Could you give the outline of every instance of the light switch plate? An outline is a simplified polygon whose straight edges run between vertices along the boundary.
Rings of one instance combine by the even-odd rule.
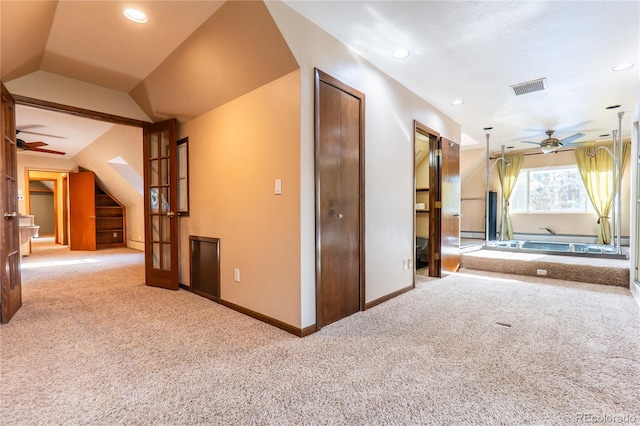
[[[282,180],[280,179],[276,179],[275,182],[275,194],[277,195],[281,195],[282,193]]]

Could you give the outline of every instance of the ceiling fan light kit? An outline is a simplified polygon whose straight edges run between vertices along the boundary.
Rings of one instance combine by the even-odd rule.
[[[541,142],[523,141],[523,143],[527,143],[534,144],[539,146],[541,151],[545,154],[555,151],[565,145],[573,144],[573,140],[574,141],[586,135],[582,133],[576,133],[563,139],[559,139],[552,137],[554,130],[547,130],[545,134],[549,137]]]

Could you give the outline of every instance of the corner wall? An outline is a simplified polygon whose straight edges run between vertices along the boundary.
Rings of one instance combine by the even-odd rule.
[[[183,124],[179,130],[179,138],[189,137],[189,164],[190,216],[180,217],[180,283],[189,284],[189,235],[220,238],[221,299],[293,326],[300,327],[300,119],[300,71],[295,71]],[[282,179],[282,195],[274,195],[275,179]],[[240,283],[234,282],[234,268],[240,269]]]
[[[458,143],[461,139],[460,125],[360,57],[347,47],[281,2],[266,2],[267,6],[301,67],[300,144],[300,221],[302,316],[300,320],[303,328],[315,324],[315,246],[314,129],[314,66],[365,94],[365,159],[366,259],[365,272],[366,290],[365,301],[370,302],[413,285],[414,273],[412,269],[403,269],[403,260],[414,257],[413,222],[415,213],[413,183],[414,148],[413,143],[414,119]]]

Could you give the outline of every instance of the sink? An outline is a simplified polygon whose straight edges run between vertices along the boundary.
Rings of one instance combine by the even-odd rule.
[[[30,240],[31,236],[32,237],[38,233],[40,226],[34,224],[34,215],[18,215],[20,239],[21,246],[26,243]]]
[[[20,237],[20,241],[21,245],[27,243],[30,239],[32,237],[38,233],[40,226],[34,225],[32,226],[19,226]]]

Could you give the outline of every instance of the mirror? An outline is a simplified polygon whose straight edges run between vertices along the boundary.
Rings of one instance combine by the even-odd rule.
[[[177,164],[177,176],[178,216],[189,216],[189,186],[188,182],[189,178],[188,163],[188,137],[177,141],[177,155],[178,159]]]

